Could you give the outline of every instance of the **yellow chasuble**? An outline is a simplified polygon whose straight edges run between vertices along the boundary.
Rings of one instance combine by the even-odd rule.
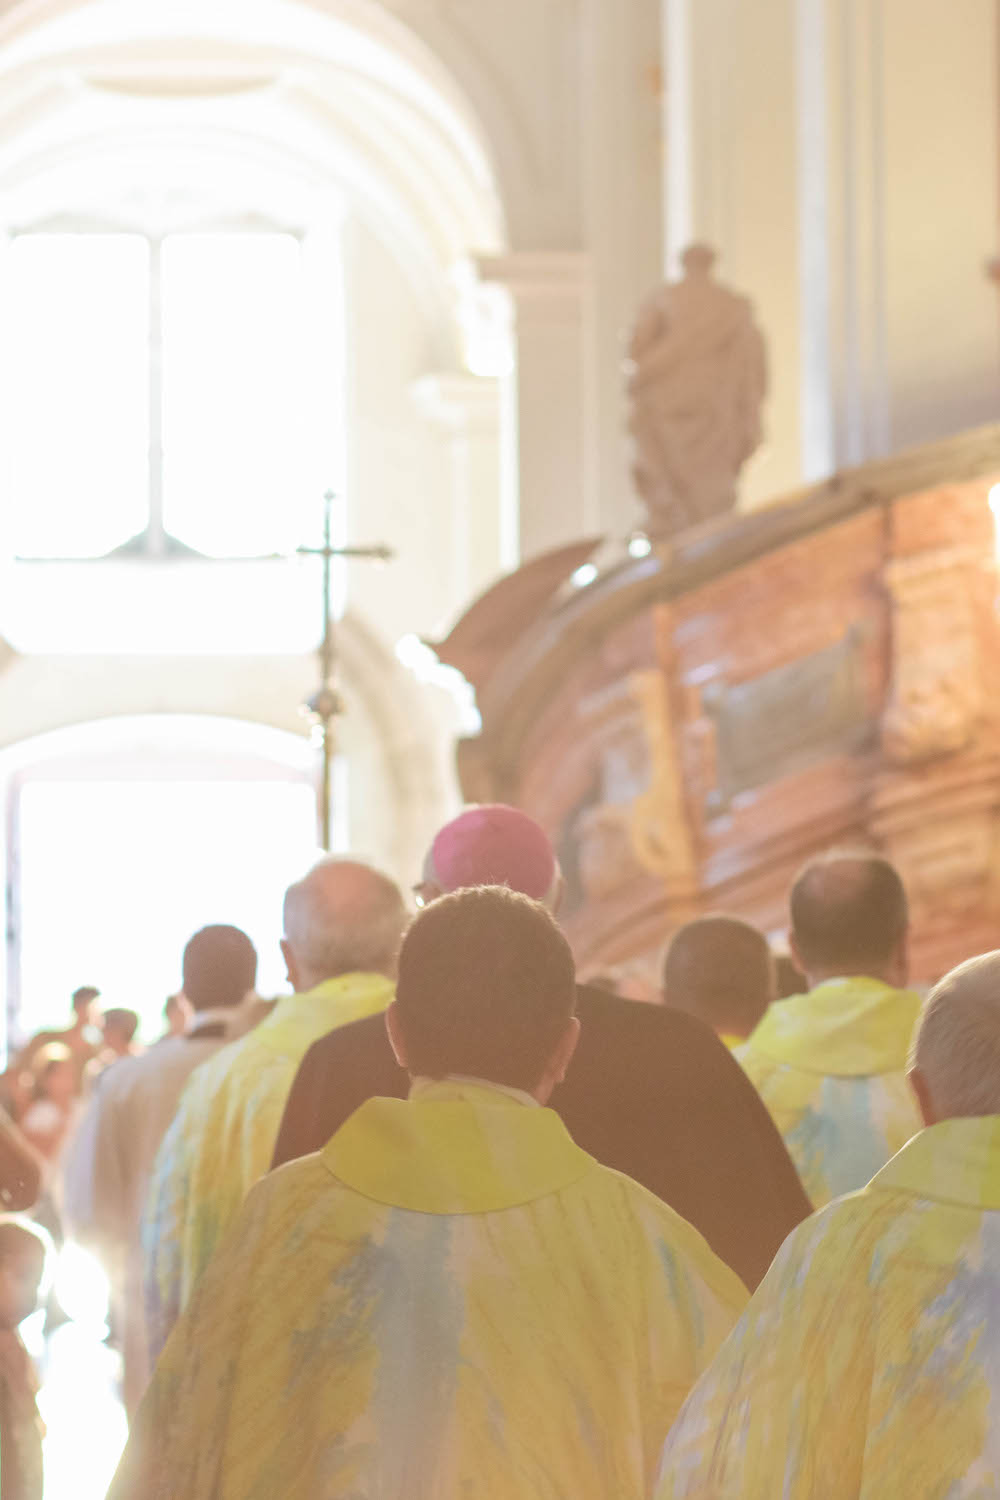
[[[743,1285],[684,1220],[630,1179],[603,1167],[575,1146],[558,1116],[479,1082],[417,1083],[408,1101],[374,1098],[362,1105],[320,1153],[287,1164],[257,1184],[171,1337],[139,1413],[109,1500],[323,1500],[334,1497],[386,1500],[644,1500],[650,1494],[663,1431],[748,1301]]]
[[[836,1202],[792,1232],[720,1354],[687,1402],[665,1445],[657,1500],[916,1500],[982,1500],[1000,1494],[1000,1116],[946,1121],[917,1134],[863,1191]]]
[[[896,990],[875,979],[853,977],[826,981],[807,993],[773,1004],[745,1044],[733,1052],[756,1087],[783,1138],[810,1199],[819,1208],[842,1194],[860,1189],[920,1127],[920,1116],[905,1076],[910,1043],[921,1002],[916,992]]]
[[[194,1071],[154,1163],[142,1229],[146,1323],[151,1358],[154,1362],[202,1271],[254,1182],[268,1171],[286,1099],[302,1058],[313,1042],[334,1028],[385,1010],[393,997],[393,986],[385,976],[354,972],[326,981],[312,990],[281,998],[270,1015],[245,1037],[225,1047]]]

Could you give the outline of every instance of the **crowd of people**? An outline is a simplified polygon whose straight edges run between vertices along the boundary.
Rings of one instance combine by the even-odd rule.
[[[417,916],[391,878],[353,859],[323,859],[285,894],[283,951],[291,993],[267,1005],[255,995],[257,952],[238,928],[207,925],[187,942],[165,1037],[140,1052],[126,1012],[108,1012],[97,1034],[94,990],[77,991],[71,1028],[35,1037],[7,1073],[10,1114],[0,1138],[5,1207],[22,1210],[40,1192],[40,1223],[92,1247],[108,1269],[131,1433],[108,1500],[315,1500],[319,1497],[744,1500],[911,1496],[966,1500],[1000,1491],[1000,952],[971,958],[922,996],[908,987],[906,894],[896,869],[871,851],[833,850],[807,863],[789,891],[789,952],[779,957],[752,924],[720,913],[681,926],[665,951],[662,1004],[631,1000],[579,980],[558,919],[562,880],[550,840],[522,811],[488,805],[468,809],[437,834],[416,887]],[[39,1500],[42,1478],[32,1369],[15,1332],[43,1278],[45,1232],[10,1214],[0,1221],[0,1480],[4,1500]],[[39,1102],[63,1113],[50,1130],[30,1121]]]

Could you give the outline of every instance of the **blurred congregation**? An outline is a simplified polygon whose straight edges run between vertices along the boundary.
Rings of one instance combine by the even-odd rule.
[[[787,932],[770,936],[726,913],[704,915],[676,929],[664,949],[661,995],[627,999],[606,975],[579,976],[558,922],[564,879],[548,836],[519,809],[472,805],[437,832],[411,894],[369,863],[326,856],[285,893],[282,947],[289,993],[258,997],[255,946],[236,926],[206,924],[178,955],[182,987],[164,1006],[164,1034],[142,1046],[131,1011],[102,1011],[96,987],[75,991],[68,1025],[27,1038],[4,1075],[0,1244],[0,1411],[5,1498],[42,1496],[42,1435],[33,1369],[16,1327],[43,1302],[47,1332],[67,1318],[48,1272],[69,1243],[97,1258],[111,1288],[104,1331],[131,1426],[111,1500],[342,1495],[710,1497],[993,1494],[996,1433],[989,1404],[1000,1293],[995,1255],[1000,1099],[1000,952],[971,957],[924,995],[908,988],[908,896],[893,865],[870,849],[833,848],[807,862],[789,890]]]

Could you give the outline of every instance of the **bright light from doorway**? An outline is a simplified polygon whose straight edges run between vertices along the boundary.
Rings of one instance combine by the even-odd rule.
[[[88,982],[101,988],[104,1004],[130,1007],[140,1013],[145,1040],[159,1035],[164,998],[179,987],[181,952],[191,934],[206,923],[231,922],[249,933],[259,954],[258,991],[267,996],[287,989],[280,950],[282,893],[316,859],[315,800],[308,783],[284,781],[59,781],[26,781],[19,798],[21,1028],[26,1032],[65,1020],[71,991]]]

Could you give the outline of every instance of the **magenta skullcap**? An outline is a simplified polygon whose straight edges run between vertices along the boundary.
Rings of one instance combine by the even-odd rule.
[[[557,875],[557,862],[550,840],[538,823],[518,809],[502,804],[484,804],[468,808],[439,831],[432,845],[428,862],[432,879],[447,893],[461,888],[491,884],[502,885],[540,901],[549,894]]]

